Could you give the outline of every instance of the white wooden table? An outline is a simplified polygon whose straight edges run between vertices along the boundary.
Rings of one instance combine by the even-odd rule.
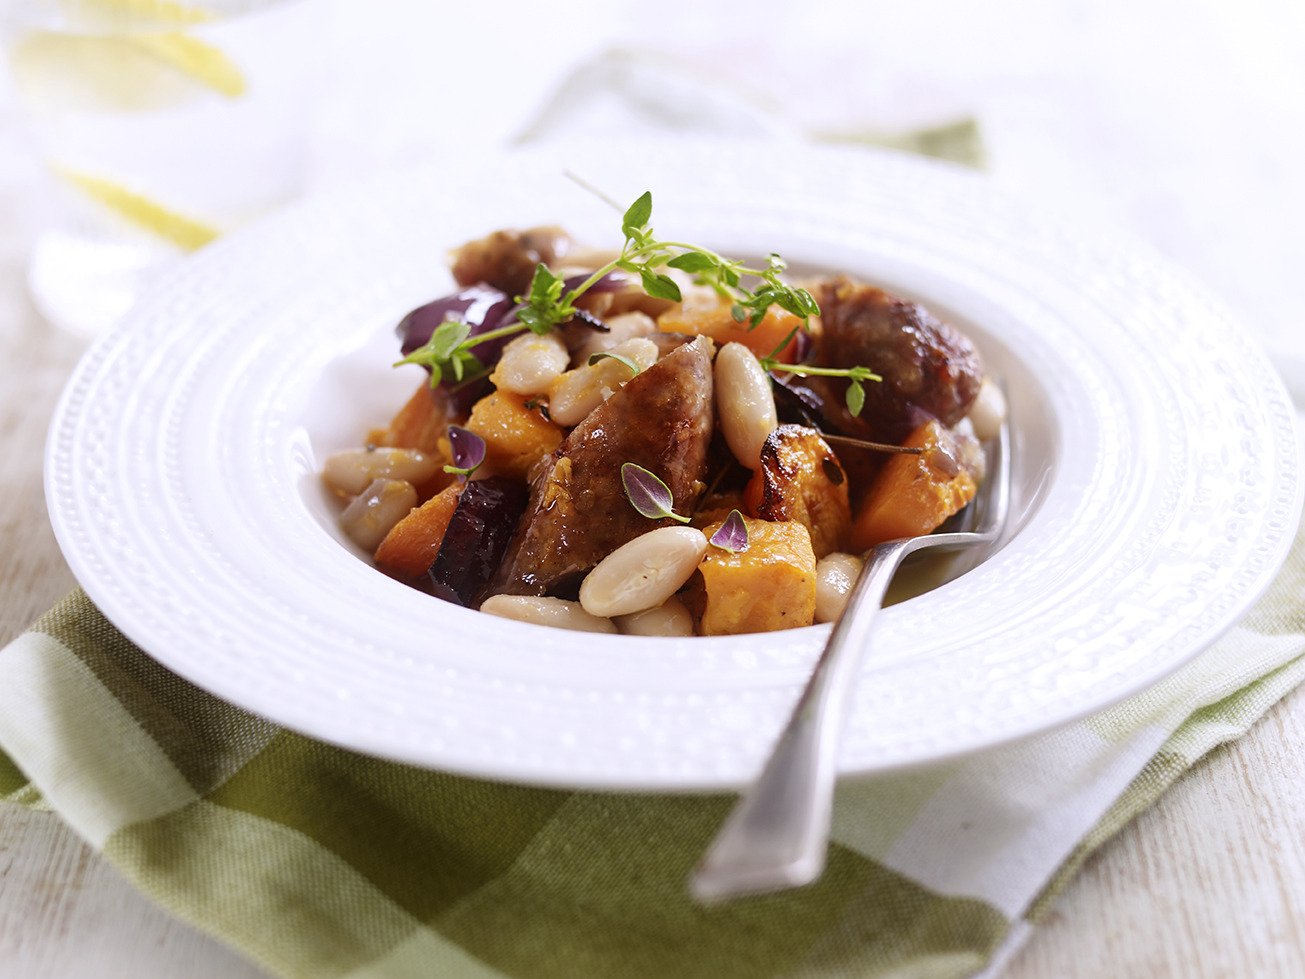
[[[799,15],[780,34],[836,48],[814,72],[809,55],[732,60],[727,70],[737,82],[787,104],[810,107],[810,122],[824,126],[910,124],[964,111],[977,113],[987,137],[995,179],[1030,196],[1069,200],[1130,228],[1194,270],[1272,342],[1300,349],[1304,338],[1305,182],[1298,177],[1305,154],[1305,9],[1286,0],[1251,0],[1225,8],[1214,0],[1045,4],[1005,0],[999,3],[869,11],[853,23],[842,13]],[[1305,976],[1305,690],[1297,690],[1235,745],[1215,753],[1093,859],[1005,974],[1012,977],[1178,976],[1182,977]],[[135,976],[242,977],[262,974],[239,956],[154,907],[49,814],[0,807],[0,977]],[[0,88],[0,629],[2,645],[74,584],[52,538],[42,501],[39,461],[47,419],[81,344],[49,331],[26,300],[22,276],[31,232],[35,171],[19,150],[13,112]],[[324,183],[439,145],[440,134],[414,130],[412,119],[440,119],[442,134],[479,131],[487,142],[513,133],[544,92],[514,76],[474,97],[450,102],[439,81],[476,67],[474,50],[429,77],[422,72],[431,29],[474,39],[500,34],[490,9],[440,13],[442,21],[394,31],[398,0],[334,10],[337,70],[320,128]],[[632,4],[596,4],[543,31],[566,56],[638,36],[719,70],[719,34],[663,18],[636,28]],[[495,64],[527,64],[540,35],[534,28],[496,51]],[[757,23],[779,16],[784,4],[762,2]],[[829,86],[828,64],[839,67],[841,84]],[[530,78],[556,78],[557,66]]]

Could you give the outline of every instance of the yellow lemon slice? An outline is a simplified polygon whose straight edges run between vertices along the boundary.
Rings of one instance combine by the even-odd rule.
[[[101,29],[116,29],[200,24],[215,19],[215,14],[200,7],[179,3],[174,0],[64,0],[59,5],[70,24]]]
[[[246,80],[239,67],[219,49],[202,40],[180,32],[158,32],[102,35],[33,31],[15,43],[9,60],[18,93],[33,111],[149,111],[181,106],[207,89],[233,99],[246,93]]]
[[[54,172],[84,193],[135,226],[162,238],[187,251],[197,250],[217,238],[221,232],[211,225],[179,213],[118,183],[62,167],[55,167]]]

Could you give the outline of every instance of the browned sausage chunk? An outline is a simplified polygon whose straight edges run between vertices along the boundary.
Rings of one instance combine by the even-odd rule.
[[[452,270],[455,280],[463,287],[485,282],[513,297],[527,293],[538,262],[551,265],[570,251],[571,241],[565,231],[556,227],[539,227],[524,231],[506,230],[495,231],[484,238],[469,242],[456,251]]]
[[[671,489],[678,513],[688,513],[703,491],[708,447],[713,429],[712,344],[708,338],[698,338],[675,349],[593,410],[533,472],[530,502],[491,591],[497,593],[537,595],[563,593],[577,586],[579,579],[611,551],[660,524],[635,512],[624,493],[620,473],[622,464],[630,461],[659,475]]]
[[[964,335],[932,316],[925,308],[869,285],[858,284],[842,276],[821,283],[814,292],[821,309],[822,330],[814,345],[814,362],[822,366],[846,367],[865,366],[883,377],[883,382],[865,382],[866,403],[860,416],[853,417],[843,401],[848,382],[840,378],[812,378],[805,382],[823,399],[826,420],[834,429],[852,436],[896,441],[916,424],[922,415],[935,417],[947,427],[963,419],[978,393],[984,371],[976,349]]]

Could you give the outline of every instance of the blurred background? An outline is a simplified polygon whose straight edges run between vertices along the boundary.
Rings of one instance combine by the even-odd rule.
[[[1253,328],[1275,332],[1274,322],[1300,322],[1302,297],[1289,284],[1305,259],[1305,190],[1297,176],[1305,145],[1305,7],[1287,0],[1093,0],[834,4],[704,4],[694,11],[616,0],[547,7],[526,3],[427,4],[391,1],[291,0],[309,11],[290,26],[294,56],[305,58],[310,85],[308,189],[319,190],[394,166],[509,142],[528,133],[617,135],[633,129],[688,127],[762,136],[781,129],[823,137],[886,136],[919,127],[975,120],[992,177],[1022,195],[1081,210],[1129,228],[1181,262],[1240,312]],[[13,297],[48,204],[37,192],[40,165],[18,122],[12,77],[0,83],[0,286]],[[26,0],[6,0],[11,12]]]

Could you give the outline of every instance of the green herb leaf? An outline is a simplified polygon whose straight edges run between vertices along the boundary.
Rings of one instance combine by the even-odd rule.
[[[609,359],[614,360],[625,366],[632,374],[637,375],[640,371],[639,365],[629,358],[619,354],[604,351],[600,351],[593,354],[588,358],[587,365],[592,366],[600,362],[604,359]]]
[[[676,256],[665,263],[670,267],[689,273],[694,274],[714,269],[717,263],[710,257],[702,252],[694,251],[689,251]]]
[[[691,518],[673,513],[673,496],[668,486],[657,476],[643,467],[627,462],[621,466],[621,477],[624,490],[631,505],[642,515],[650,519],[659,519],[668,518],[687,524]]]
[[[652,196],[650,191],[645,191],[627,210],[622,219],[622,228],[627,238],[636,238],[646,227],[651,217],[652,209]]]
[[[681,292],[676,282],[664,274],[654,273],[645,267],[639,269],[644,291],[650,296],[678,302],[682,300]]]
[[[861,381],[854,378],[850,382],[845,397],[846,405],[853,416],[858,417],[863,409],[865,401],[865,393]]]

